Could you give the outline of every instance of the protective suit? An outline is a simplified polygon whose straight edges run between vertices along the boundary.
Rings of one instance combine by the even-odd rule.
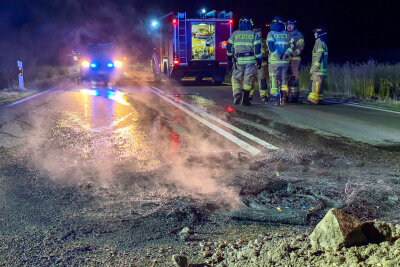
[[[261,100],[265,102],[268,101],[268,88],[267,84],[268,72],[268,49],[265,39],[263,42],[262,37],[262,30],[263,29],[259,28],[255,30],[259,36],[261,40],[261,45],[262,61],[261,68],[257,70],[257,76],[259,87],[260,96]],[[255,90],[251,90],[250,95],[250,99],[252,99],[254,94]]]
[[[271,30],[268,34],[267,39],[267,43],[269,51],[268,64],[268,68],[270,79],[270,89],[271,101],[277,104],[281,104],[285,103],[287,96],[289,92],[289,88],[287,82],[287,74],[289,66],[289,58],[292,54],[293,50],[293,41],[290,36],[290,35],[285,29],[284,21],[279,17],[275,17],[271,24],[270,28]]]
[[[297,26],[297,22],[292,19],[287,21],[287,29],[293,41],[294,45],[292,54],[289,60],[288,78],[289,90],[289,97],[288,102],[294,103],[298,103],[299,93],[299,79],[298,81],[299,73],[299,69],[301,61],[300,55],[303,50],[305,45],[304,41],[304,37],[302,33],[298,31]]]
[[[317,27],[314,31],[315,37],[316,39],[312,54],[312,61],[310,73],[311,75],[312,86],[311,91],[308,96],[308,101],[313,104],[321,104],[323,101],[323,89],[322,85],[327,75],[328,53],[327,37],[328,37],[327,31],[321,27]]]
[[[233,32],[228,41],[227,48],[228,66],[228,70],[233,68],[232,75],[232,86],[234,98],[234,104],[250,105],[250,91],[254,88],[254,84],[257,72],[257,68],[261,68],[262,59],[261,46],[261,41],[258,34],[251,30],[252,24],[251,20],[243,16],[239,22],[239,30]]]

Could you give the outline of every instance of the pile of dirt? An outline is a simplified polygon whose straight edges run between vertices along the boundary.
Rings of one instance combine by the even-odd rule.
[[[219,247],[212,251],[205,250],[202,254],[204,258],[203,263],[189,264],[185,266],[310,266],[336,266],[340,265],[349,266],[397,266],[400,261],[400,225],[392,225],[387,223],[375,221],[361,224],[357,223],[357,219],[336,210],[330,210],[326,216],[314,230],[312,234],[308,235],[307,233],[299,234],[295,232],[283,234],[261,235],[257,238],[249,241],[239,240],[235,243],[221,243]],[[315,242],[327,243],[326,238],[340,240],[340,234],[333,238],[330,232],[339,227],[346,230],[350,237],[352,231],[362,230],[365,234],[366,239],[364,245],[353,245],[349,242],[344,242],[339,246],[325,247],[315,246]],[[325,236],[316,241],[314,237],[320,229],[324,229]],[[336,217],[337,221],[331,218]],[[329,243],[335,243],[330,240]]]

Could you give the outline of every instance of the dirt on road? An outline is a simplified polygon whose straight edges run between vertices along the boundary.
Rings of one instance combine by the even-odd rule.
[[[399,258],[400,240],[349,248],[344,247],[334,252],[314,251],[310,246],[308,236],[330,208],[338,208],[364,221],[377,219],[395,224],[400,222],[400,192],[399,153],[382,150],[346,140],[325,137],[309,139],[309,143],[304,143],[306,135],[294,137],[297,133],[285,132],[273,138],[281,143],[288,142],[287,148],[276,152],[267,151],[255,157],[211,143],[206,130],[193,139],[183,137],[190,131],[177,122],[177,114],[160,114],[144,104],[136,103],[136,111],[142,115],[141,108],[146,109],[146,117],[138,116],[131,110],[110,127],[92,127],[81,112],[50,112],[42,109],[1,126],[0,141],[0,265],[98,265],[167,266],[173,264],[171,256],[175,254],[187,256],[193,266],[219,266],[314,265],[395,266],[395,260]],[[233,117],[231,122],[255,134],[258,130]],[[155,138],[149,138],[150,127],[159,126]]]

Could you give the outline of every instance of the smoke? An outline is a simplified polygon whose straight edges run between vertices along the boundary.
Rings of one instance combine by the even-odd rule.
[[[158,103],[157,97],[147,92],[133,92],[129,107],[106,98],[106,91],[103,95],[95,96],[85,95],[79,91],[81,87],[76,88],[71,84],[64,84],[66,91],[51,95],[51,102],[30,112],[24,120],[32,127],[23,133],[25,142],[22,147],[22,152],[42,175],[61,185],[78,185],[95,184],[99,187],[108,188],[124,188],[130,192],[154,194],[167,192],[169,197],[188,196],[196,200],[215,203],[224,208],[237,208],[241,205],[238,189],[229,185],[230,179],[235,172],[231,170],[237,159],[230,153],[230,149],[224,144],[215,143],[214,137],[207,128],[202,128],[168,104]]]

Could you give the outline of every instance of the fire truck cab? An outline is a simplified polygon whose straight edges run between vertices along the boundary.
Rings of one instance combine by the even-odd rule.
[[[209,77],[213,79],[215,85],[220,85],[224,80],[227,65],[226,48],[227,41],[232,33],[232,12],[220,12],[213,11],[205,13],[198,18],[187,18],[186,12],[170,13],[160,19],[158,26],[153,33],[153,40],[154,46],[151,64],[156,82],[162,79],[171,78],[179,81],[184,77],[195,77],[196,81],[200,81],[205,77]]]

